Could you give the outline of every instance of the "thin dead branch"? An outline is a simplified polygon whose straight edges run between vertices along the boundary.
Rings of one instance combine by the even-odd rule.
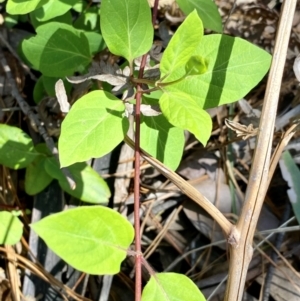
[[[225,297],[225,301],[230,301],[234,300],[238,301],[242,300],[247,273],[249,264],[252,258],[253,250],[252,243],[258,219],[267,190],[268,186],[268,177],[270,165],[270,160],[273,135],[277,106],[285,62],[288,44],[297,0],[292,0],[283,2],[283,8],[280,20],[271,67],[266,90],[263,109],[258,132],[258,137],[247,189],[245,202],[239,219],[235,229],[236,240],[230,246],[230,262],[229,275]]]

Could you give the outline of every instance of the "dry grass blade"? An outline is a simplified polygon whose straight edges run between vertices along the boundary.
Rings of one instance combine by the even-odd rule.
[[[10,256],[8,256],[10,251],[2,247],[0,247],[0,252],[4,253],[6,256],[6,258],[16,265],[25,268],[25,267],[35,274],[42,278],[45,281],[64,292],[69,296],[71,296],[74,300],[79,301],[92,301],[89,299],[79,295],[67,286],[63,284],[55,278],[49,273],[40,266],[19,255],[15,253],[14,254],[14,259]],[[65,300],[69,300],[66,297],[62,295],[62,296]]]
[[[8,261],[7,265],[8,269],[11,288],[11,292],[12,300],[15,301],[19,301],[21,300],[20,295],[20,288],[19,290],[20,285],[19,280],[19,276],[17,271],[17,267],[15,263],[15,252],[12,246],[8,246],[9,245],[5,246],[5,248],[7,251],[7,257]]]

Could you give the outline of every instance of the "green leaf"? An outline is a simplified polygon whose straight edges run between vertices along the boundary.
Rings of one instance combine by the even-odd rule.
[[[151,12],[147,0],[125,0],[121,1],[117,0],[102,0],[101,4],[100,19],[101,31],[104,39],[110,51],[116,55],[124,56],[130,63],[136,58],[146,53],[151,48],[153,40],[153,28],[151,20]]]
[[[187,75],[200,75],[206,72],[208,63],[205,59],[200,56],[191,56],[186,65],[185,66],[185,70]]]
[[[187,15],[193,11],[195,8],[203,22],[205,28],[213,30],[217,32],[222,32],[222,20],[220,15],[218,9],[217,5],[211,0],[176,0],[181,10]]]
[[[282,175],[285,181],[287,181],[288,186],[290,187],[287,191],[288,196],[291,204],[293,208],[294,213],[297,219],[298,223],[300,223],[300,185],[299,187],[300,179],[300,173],[299,169],[289,151],[284,151],[279,162],[280,167]]]
[[[59,164],[55,158],[48,158],[45,162],[45,168],[48,174],[52,177],[58,180],[60,185],[64,191],[77,198],[83,201],[91,203],[100,204],[108,204],[108,200],[110,196],[110,191],[105,181],[100,177],[98,173],[85,163],[77,163],[68,167],[68,169],[72,176],[76,184],[76,188],[72,190],[67,180],[59,167]]]
[[[34,69],[41,71],[44,75],[52,77],[62,77],[70,75],[77,71],[82,72],[86,66],[90,63],[92,58],[90,52],[88,40],[83,33],[66,24],[55,22],[47,23],[40,26],[36,29],[37,35],[22,42],[22,50],[27,60],[32,64]]]
[[[269,69],[271,61],[271,56],[266,51],[242,39],[218,34],[204,36],[200,44],[192,55],[200,55],[207,63],[207,71],[200,75],[193,75],[187,76],[182,80],[174,84],[168,85],[163,87],[163,91],[185,93],[197,101],[198,105],[206,109],[234,102],[244,97],[251,89],[257,85]],[[174,71],[168,78],[168,82],[174,81],[185,75],[185,67],[183,66]]]
[[[125,109],[124,103],[108,92],[102,91],[93,91],[79,99],[72,107],[70,111],[62,123],[59,145],[60,162],[62,167],[67,166],[76,162],[82,162],[92,158],[96,158],[101,157],[113,150],[123,139],[129,127],[129,120],[123,116]]]
[[[42,78],[43,84],[43,85],[48,96],[54,97],[56,96],[55,89],[55,83],[61,78],[55,77],[50,77],[43,75],[39,78]],[[66,82],[68,82],[67,80]],[[65,82],[64,83],[65,85]]]
[[[64,1],[56,0],[49,0],[48,2],[37,10],[35,11],[35,15],[38,21],[47,21],[56,17],[64,14],[69,11],[72,7],[79,0],[62,0]]]
[[[41,155],[36,158],[36,159],[32,161],[26,169],[25,180],[25,190],[28,195],[34,195],[39,193],[45,189],[51,182],[54,179],[46,172],[45,167],[45,162],[47,158],[46,156]]]
[[[48,96],[56,97],[55,89],[55,85],[58,80],[61,78],[57,77],[48,77],[43,75],[39,78],[42,78],[43,84],[46,92]],[[64,86],[67,94],[68,96],[72,88],[72,84],[65,79],[62,79],[64,84]],[[57,103],[58,105],[58,102]]]
[[[171,73],[175,70],[186,65],[190,58],[192,53],[193,53],[200,43],[203,36],[203,26],[201,20],[198,15],[196,11],[191,13],[179,27],[170,41],[166,49],[163,54],[160,64],[160,69],[162,77]]]
[[[170,273],[157,273],[152,275],[149,281],[146,285],[143,291],[142,296],[142,301],[191,301],[205,301],[205,298],[198,288],[189,278],[182,274]]]
[[[48,2],[50,0],[8,0],[6,7],[7,13],[14,15],[19,15],[17,14],[23,15],[21,14],[26,14],[42,6]]]
[[[70,11],[69,11],[64,14],[51,19],[51,22],[55,22],[68,24],[71,25],[73,21],[72,19],[72,15]],[[32,26],[36,29],[37,27],[42,25],[46,23],[51,23],[48,21],[38,21],[37,17],[36,16],[36,12],[40,10],[37,10],[30,13],[30,19]]]
[[[87,32],[85,31],[84,33],[88,40],[91,53],[94,54],[98,53],[103,50],[104,50],[106,46],[104,41],[102,37],[99,33],[93,32]]]
[[[22,234],[23,230],[23,226],[19,219],[11,213],[9,212],[3,211],[1,212],[0,213],[0,245],[5,244],[9,245],[13,245],[20,241]]]
[[[16,127],[10,126],[4,124],[0,124],[0,164],[8,167],[14,169],[18,169],[23,168],[29,165],[39,154],[35,152],[31,138],[24,132],[20,129]]]
[[[55,86],[56,82],[61,78],[55,77],[50,77],[42,75],[38,78],[38,79],[34,87],[33,96],[35,103],[38,103],[46,96],[56,97],[55,88]],[[70,92],[72,88],[72,84],[65,79],[62,79],[64,83],[64,85],[67,95],[70,95]],[[60,110],[58,107],[58,101],[57,103],[57,107],[52,109],[56,110],[56,109]]]
[[[79,0],[80,1],[73,6],[73,10],[79,13],[80,14],[81,14],[85,11],[87,11],[90,5],[85,1]]]
[[[127,249],[133,241],[134,233],[133,227],[122,215],[111,209],[99,206],[94,206],[84,207],[85,206],[51,215],[38,222],[31,225],[31,227],[46,243],[54,252],[69,264],[75,268],[86,273],[99,275],[110,274],[115,274],[119,272],[121,262],[125,259]]]
[[[79,16],[73,24],[75,28],[81,29],[87,31],[91,31],[95,32],[96,28],[98,29],[100,26],[99,27],[100,21],[99,14],[100,10],[97,6],[93,6],[84,9],[84,13],[81,12],[83,12],[82,8],[79,14]]]
[[[40,76],[36,82],[34,87],[33,94],[33,99],[36,104],[38,104],[46,94],[46,91],[43,82],[42,76]]]
[[[183,130],[172,126],[165,117],[164,115],[154,116],[148,117],[141,115],[141,130],[140,141],[141,147],[154,157],[156,158],[173,170],[176,170],[181,160],[185,142]],[[149,99],[148,97],[146,104],[150,104]]]
[[[12,28],[18,24],[19,20],[19,15],[11,15],[7,14],[4,18],[4,24],[6,28]]]
[[[187,130],[194,134],[197,139],[205,146],[211,134],[212,126],[212,122],[209,114],[205,110],[201,109],[195,101],[188,95],[183,93],[178,92],[176,93],[164,93],[159,101],[161,109],[163,113],[170,123],[179,128]]]

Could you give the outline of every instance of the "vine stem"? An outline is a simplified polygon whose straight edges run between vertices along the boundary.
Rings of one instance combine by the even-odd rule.
[[[134,185],[134,218],[135,240],[135,249],[136,253],[135,260],[135,301],[140,301],[142,292],[142,261],[143,257],[141,247],[140,219],[140,214],[139,216],[140,208],[140,113],[142,90],[141,84],[137,84],[136,102],[135,111],[135,162]],[[139,80],[143,78],[144,69],[146,64],[147,54],[144,54],[142,59],[138,76]],[[159,0],[155,0],[152,17],[153,26],[155,25]]]
[[[134,217],[135,239],[135,249],[136,253],[135,260],[135,301],[141,301],[142,281],[142,255],[141,244],[140,221],[140,217],[139,213],[140,205],[140,117],[141,95],[141,87],[138,83],[137,88],[136,98],[135,117],[135,148],[134,152],[135,158],[134,188]],[[142,59],[141,66],[139,73],[139,77],[143,76],[144,67],[146,62],[146,55],[144,55]]]

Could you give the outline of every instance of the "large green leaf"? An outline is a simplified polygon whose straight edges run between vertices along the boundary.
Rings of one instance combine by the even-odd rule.
[[[26,14],[42,6],[48,2],[50,0],[8,0],[6,7],[6,9],[9,14],[16,15],[20,14],[21,15]]]
[[[147,117],[142,115],[141,120],[141,128],[140,143],[142,148],[173,170],[177,168],[181,160],[185,141],[184,138],[184,133],[182,129],[172,126],[165,117],[166,116],[162,115],[156,116],[151,116]],[[149,105],[149,98],[147,102]]]
[[[43,155],[40,155],[28,165],[26,169],[25,180],[25,189],[26,193],[30,195],[34,195],[42,191],[50,184],[53,179],[46,171],[45,168],[45,162],[47,159],[47,157]]]
[[[151,12],[147,0],[102,0],[101,4],[100,19],[101,31],[104,39],[110,51],[115,54],[122,56],[130,62],[149,51],[152,45],[153,37],[153,28],[151,20]]]
[[[287,191],[287,193],[295,215],[297,219],[298,223],[300,223],[300,184],[299,186],[300,180],[300,171],[289,151],[284,151],[279,162],[280,167],[282,175],[285,181],[287,181],[289,188]]]
[[[146,285],[143,291],[142,296],[142,301],[205,301],[206,299],[195,284],[186,276],[182,274],[172,273],[157,273],[152,275],[149,281]]]
[[[222,20],[220,14],[219,14],[217,5],[211,0],[176,0],[181,10],[187,15],[193,11],[195,9],[196,9],[203,22],[205,28],[207,28],[213,30],[217,32],[222,32]]]
[[[204,58],[207,63],[207,70],[204,74],[186,76],[184,79],[177,83],[163,87],[164,91],[185,93],[197,101],[198,105],[204,108],[210,108],[236,101],[245,96],[253,87],[257,85],[269,69],[271,58],[270,54],[256,46],[242,39],[218,34],[208,35],[203,37],[200,44],[192,55]],[[167,79],[168,82],[182,77],[186,73],[184,65],[174,71]]]
[[[1,212],[0,213],[0,245],[5,244],[11,245],[15,244],[20,241],[22,234],[23,230],[23,226],[19,219],[11,213],[9,212],[3,211]]]
[[[164,93],[160,99],[159,103],[162,111],[170,123],[179,128],[187,130],[194,134],[197,139],[205,146],[211,134],[212,127],[212,123],[210,115],[204,110],[200,108],[198,104],[188,95],[180,92],[174,93]]]
[[[27,60],[32,64],[34,68],[42,72],[44,75],[52,77],[62,77],[72,75],[76,71],[83,71],[86,66],[90,63],[92,58],[90,53],[89,42],[83,32],[75,29],[71,25],[55,22],[47,23],[40,26],[36,29],[37,33],[36,36],[22,42],[22,50]]]
[[[0,124],[0,164],[8,167],[14,169],[18,169],[23,168],[29,165],[39,154],[34,150],[33,143],[30,137],[24,132],[20,129],[16,127],[10,126],[4,124]]]
[[[78,2],[78,0],[49,0],[47,3],[35,11],[35,15],[38,21],[46,21],[62,15],[69,11],[72,7],[74,4]]]
[[[53,251],[70,265],[79,270],[89,274],[115,274],[119,272],[121,262],[125,259],[127,252],[126,252],[133,240],[134,232],[132,225],[123,216],[111,209],[99,206],[90,206],[88,207],[81,207],[49,216],[36,223],[32,224],[31,227],[46,243]]]
[[[125,110],[124,103],[108,92],[102,91],[93,91],[79,99],[73,106],[68,114],[62,123],[61,134],[59,141],[59,150],[61,167],[67,166],[76,162],[82,162],[92,158],[102,157],[116,147],[123,139],[129,127],[128,119],[122,116]]]
[[[45,163],[45,168],[48,174],[59,181],[59,183],[63,190],[76,197],[86,202],[98,204],[107,204],[110,196],[110,191],[105,181],[100,177],[98,173],[85,163],[77,163],[68,167],[68,171],[69,170],[76,184],[76,188],[72,190],[67,180],[59,167],[59,164],[55,158],[48,158]]]
[[[192,53],[193,53],[200,43],[203,36],[203,26],[201,20],[198,16],[196,10],[190,14],[180,26],[170,41],[166,49],[163,54],[160,65],[161,77],[169,74],[180,67],[184,67],[190,58]]]

